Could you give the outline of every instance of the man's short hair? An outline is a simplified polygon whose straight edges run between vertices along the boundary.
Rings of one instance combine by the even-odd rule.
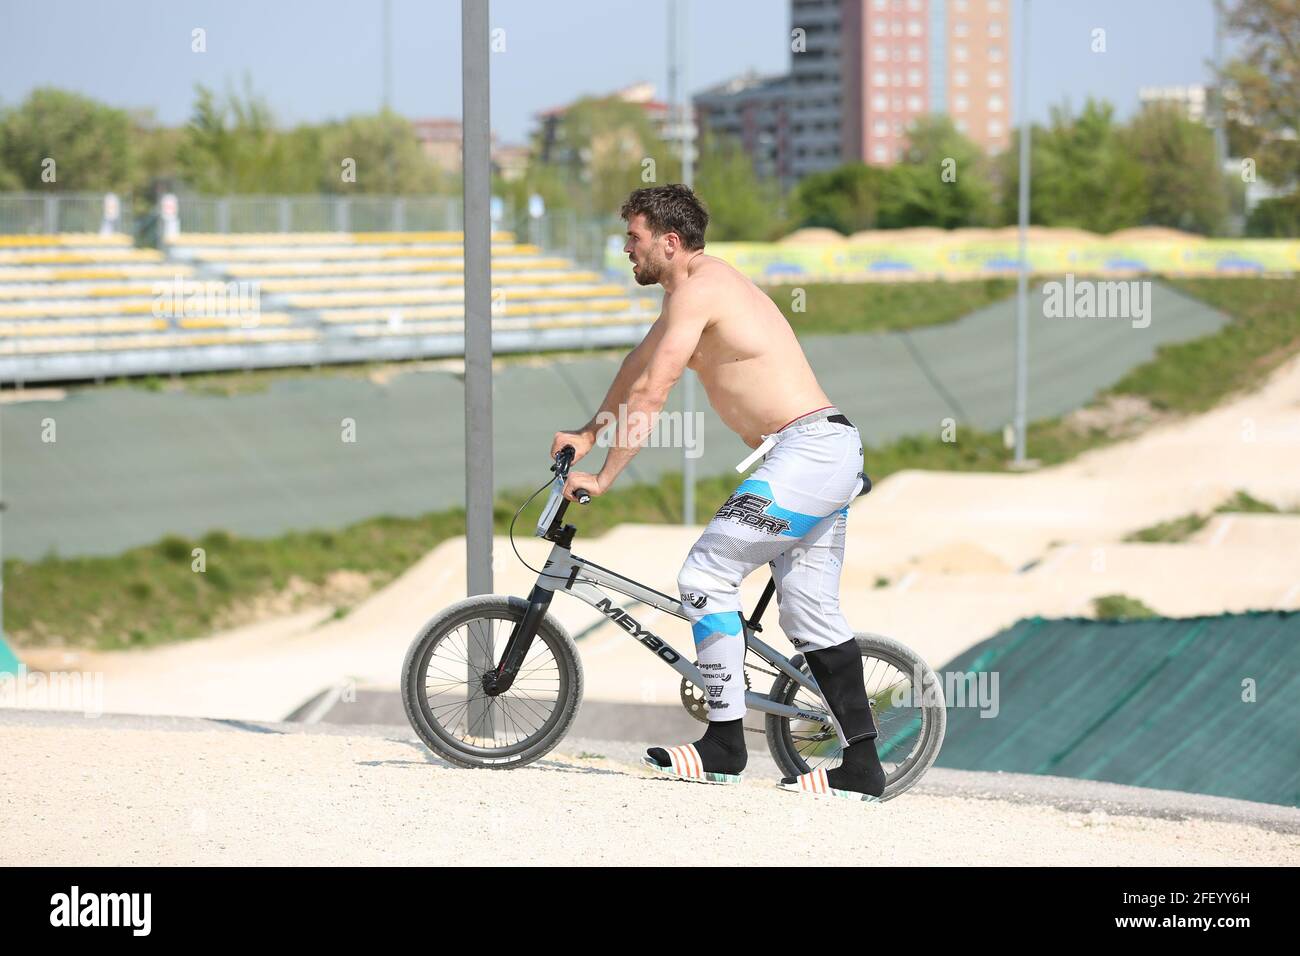
[[[621,217],[628,222],[637,214],[643,214],[652,234],[656,237],[672,231],[679,235],[686,250],[693,251],[704,248],[709,215],[706,208],[690,187],[683,184],[667,184],[660,186],[643,188],[633,191],[623,205],[620,212]]]

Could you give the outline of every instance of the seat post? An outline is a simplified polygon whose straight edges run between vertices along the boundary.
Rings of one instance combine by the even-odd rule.
[[[746,625],[755,632],[761,632],[762,628],[760,622],[768,604],[775,592],[775,580],[774,575],[768,582]]]

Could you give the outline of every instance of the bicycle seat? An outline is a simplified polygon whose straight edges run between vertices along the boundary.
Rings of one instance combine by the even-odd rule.
[[[863,486],[857,497],[865,495],[871,491],[872,487],[872,482],[866,472],[860,472],[860,476],[863,481]]]

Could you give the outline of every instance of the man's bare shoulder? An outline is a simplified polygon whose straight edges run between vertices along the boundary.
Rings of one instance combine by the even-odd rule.
[[[703,256],[690,273],[665,300],[665,306],[670,309],[687,310],[693,311],[702,308],[713,311],[734,296],[741,285],[750,284],[745,276],[723,260],[710,256]]]
[[[713,289],[718,289],[731,286],[737,283],[752,284],[746,276],[729,263],[720,258],[706,254],[701,256],[695,272],[690,277],[690,281],[698,281],[707,287]]]

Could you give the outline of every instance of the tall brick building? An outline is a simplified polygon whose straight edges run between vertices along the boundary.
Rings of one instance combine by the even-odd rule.
[[[916,118],[933,113],[949,115],[958,129],[990,153],[1007,148],[1012,121],[1010,79],[1010,0],[791,0],[792,53],[790,73],[781,77],[743,77],[704,91],[694,98],[699,127],[739,138],[761,172],[769,172],[789,185],[808,174],[851,162],[896,163],[906,146],[905,128]]]

